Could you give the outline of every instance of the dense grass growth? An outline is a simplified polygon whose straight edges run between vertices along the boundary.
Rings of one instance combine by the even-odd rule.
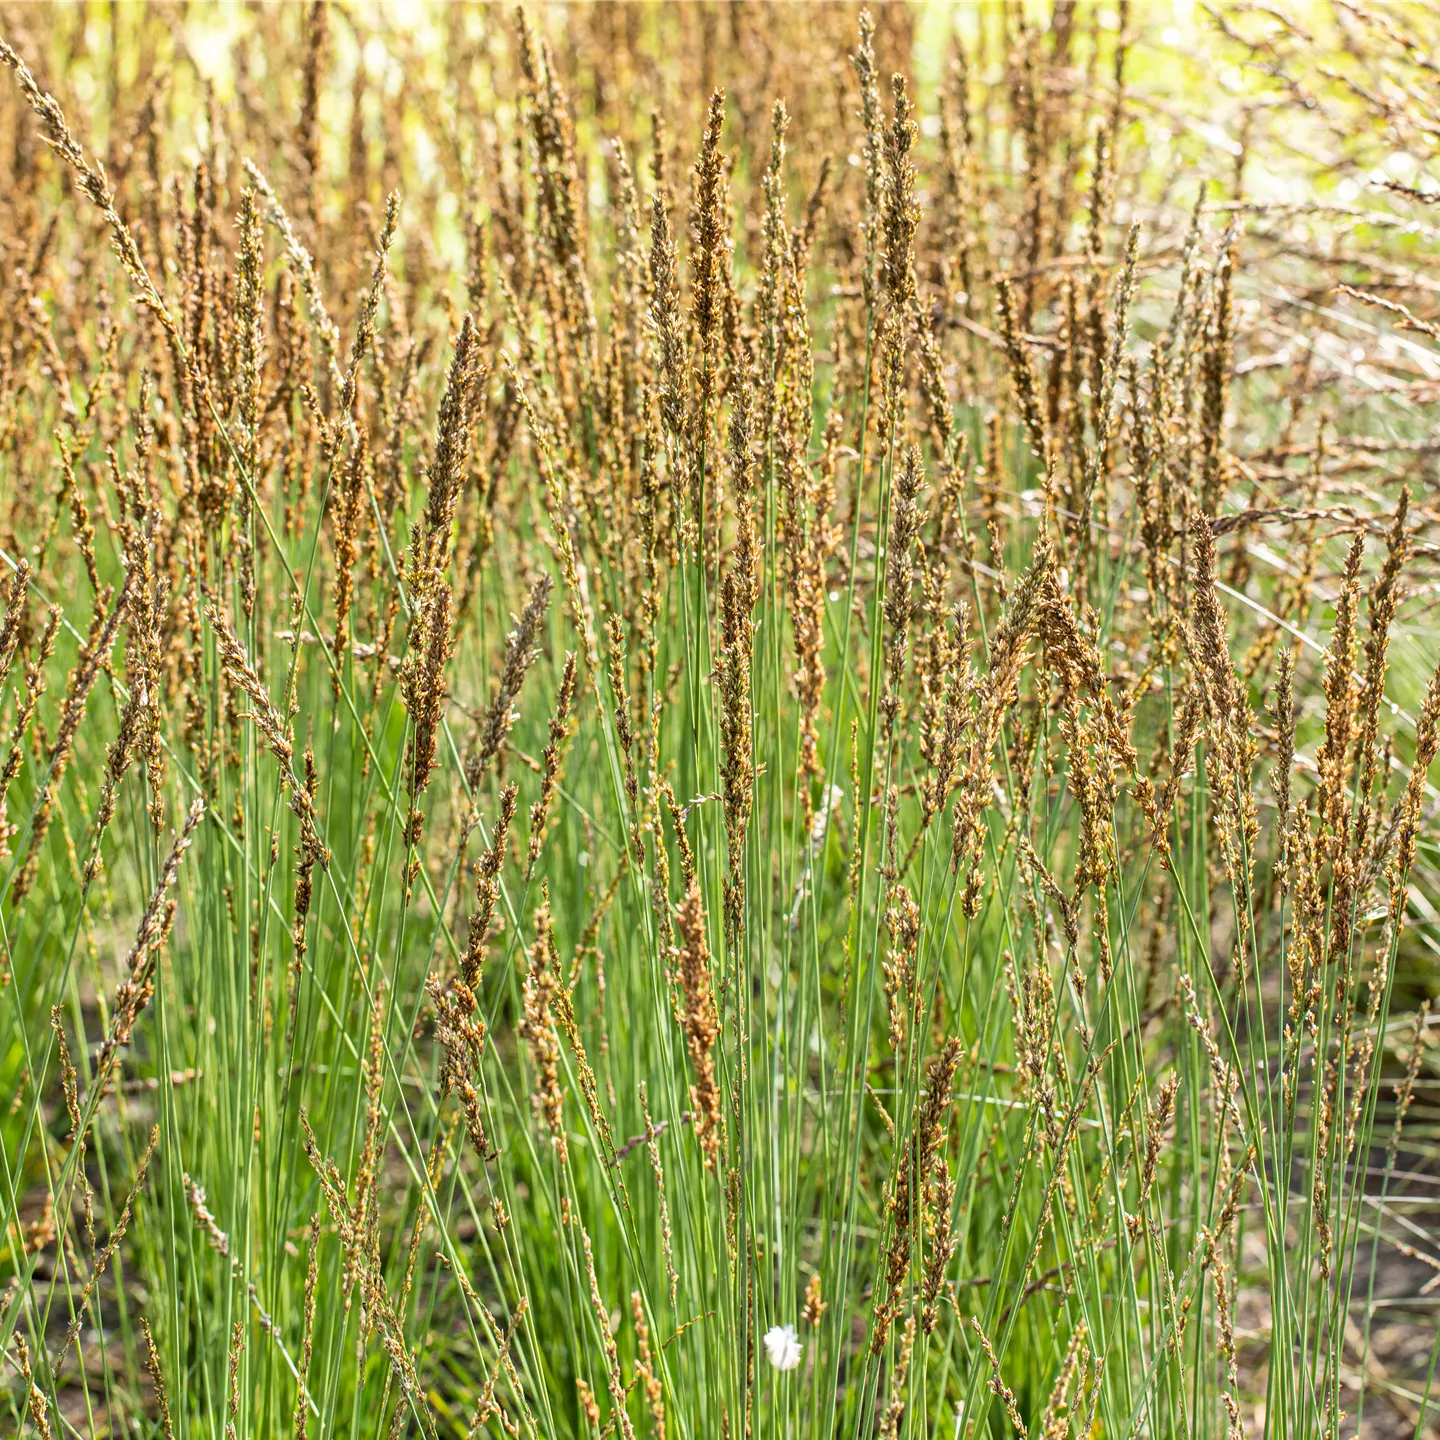
[[[0,17],[0,1426],[48,1437],[1002,1437],[1434,1434],[1429,1003],[1437,972],[1435,420],[1436,11],[1337,3],[1298,12],[1118,5],[441,7],[398,18],[363,5],[7,8]]]

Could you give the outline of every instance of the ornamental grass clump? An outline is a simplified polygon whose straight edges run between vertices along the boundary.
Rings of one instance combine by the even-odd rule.
[[[317,0],[299,7],[0,7],[0,1420],[18,1435],[728,1440],[1433,1436],[1440,1237],[1432,1012],[1440,988],[1436,448],[1440,327],[1433,287],[1437,15],[1429,5],[910,5],[420,6],[410,15]]]

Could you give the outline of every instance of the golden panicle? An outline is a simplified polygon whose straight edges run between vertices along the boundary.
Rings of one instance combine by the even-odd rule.
[[[1391,629],[1400,600],[1399,579],[1409,555],[1410,543],[1406,528],[1410,499],[1409,485],[1403,486],[1387,536],[1386,556],[1368,595],[1368,632],[1364,645],[1365,666],[1358,696],[1360,714],[1355,746],[1359,779],[1358,804],[1353,848],[1357,857],[1363,852],[1374,818],[1370,807],[1379,775],[1379,721],[1384,693]]]
[[[911,154],[918,128],[911,118],[913,108],[909,99],[905,77],[895,73],[892,77],[893,109],[892,122],[885,136],[885,177],[881,205],[882,248],[881,269],[888,300],[897,315],[906,315],[915,299],[916,287],[914,269],[913,242],[919,216],[919,207],[914,198],[915,172]]]
[[[563,1112],[564,1092],[560,1082],[560,1051],[552,1010],[558,996],[559,983],[550,959],[552,921],[548,902],[542,904],[535,917],[535,940],[529,952],[529,965],[523,987],[523,1014],[517,1029],[520,1038],[526,1041],[535,1071],[535,1087],[532,1100],[537,1117],[549,1134],[562,1165],[568,1156]]]
[[[418,803],[435,768],[445,697],[444,671],[451,652],[452,591],[447,583],[437,579],[419,601],[412,626],[411,643],[401,674],[401,692],[411,719],[407,769],[410,806],[404,840],[415,853],[423,837],[424,818]],[[418,853],[406,865],[407,890],[419,868]]]
[[[567,652],[554,712],[549,727],[549,740],[543,752],[541,790],[530,810],[530,833],[527,853],[526,880],[532,876],[543,849],[549,809],[559,779],[564,747],[570,733],[570,712],[573,701],[576,672],[576,658],[573,652]]]
[[[1135,292],[1140,232],[1138,222],[1129,230],[1123,267],[1115,300],[1115,308],[1110,347],[1105,353],[1097,400],[1096,437],[1085,458],[1082,501],[1075,525],[1078,544],[1089,549],[1091,512],[1097,488],[1107,470],[1110,447],[1115,427],[1115,398],[1121,369],[1130,311]]]
[[[897,1155],[893,1180],[889,1188],[887,1214],[890,1233],[882,1280],[876,1285],[870,1344],[871,1355],[882,1354],[892,1326],[900,1311],[925,1192],[939,1155],[953,1077],[963,1046],[953,1037],[927,1067],[923,1092],[917,1096],[908,1139]]]
[[[828,1304],[823,1298],[820,1271],[815,1271],[807,1283],[804,1303],[802,1311],[802,1319],[806,1325],[813,1328],[819,1325]]]
[[[25,740],[45,689],[47,680],[46,667],[53,654],[63,615],[59,606],[51,606],[47,613],[46,626],[25,661],[23,687],[12,722],[10,746],[4,766],[0,768],[0,856],[9,855],[8,843],[13,831],[6,822],[4,809],[7,793],[23,762]]]
[[[159,953],[170,933],[177,905],[170,893],[176,881],[181,862],[205,813],[205,801],[197,798],[171,848],[151,897],[141,918],[134,943],[124,963],[124,977],[117,988],[111,1011],[110,1028],[95,1065],[95,1084],[101,1093],[108,1082],[110,1068],[119,1049],[129,1043],[136,1023],[153,993],[155,968]]]
[[[1250,778],[1255,754],[1249,702],[1229,652],[1228,623],[1217,591],[1215,523],[1203,515],[1196,521],[1194,552],[1193,628],[1187,631],[1187,642],[1194,654],[1210,741],[1221,782],[1217,788],[1220,813],[1222,817],[1221,838],[1230,879],[1238,894],[1248,885],[1249,870],[1253,865],[1258,822]]]
[[[1078,1404],[1084,1393],[1084,1370],[1088,1353],[1084,1346],[1089,1332],[1083,1320],[1075,1326],[1059,1369],[1041,1423],[1040,1440],[1069,1440],[1073,1412],[1071,1391],[1078,1377],[1081,1381],[1073,1400]]]
[[[287,1049],[293,1038],[298,1011],[300,984],[304,958],[307,950],[307,925],[312,896],[314,867],[317,863],[328,864],[328,852],[320,841],[313,824],[314,803],[318,785],[318,777],[313,750],[307,745],[304,758],[303,801],[297,795],[297,812],[302,820],[300,841],[296,848],[296,873],[291,937],[293,954],[291,977],[290,1010],[287,1034]]]
[[[41,133],[47,145],[75,172],[78,188],[101,212],[110,231],[117,255],[133,286],[139,303],[149,309],[174,342],[179,342],[179,331],[169,311],[150,277],[133,234],[115,208],[115,198],[103,169],[90,164],[80,144],[69,129],[62,109],[53,96],[41,91],[28,67],[10,45],[0,39],[0,62],[14,72],[26,100],[39,119]]]
[[[639,1290],[631,1294],[632,1313],[637,1345],[636,1378],[642,1385],[647,1409],[650,1414],[656,1440],[666,1440],[666,1418],[663,1387],[657,1375],[651,1352],[648,1326],[646,1322],[644,1305]]]
[[[582,1377],[577,1376],[575,1381],[580,1407],[589,1425],[598,1429],[601,1422],[601,1413],[591,1385]]]
[[[434,974],[427,981],[426,990],[435,1009],[435,1036],[443,1051],[438,1080],[441,1099],[453,1092],[457,1097],[469,1137],[477,1155],[488,1161],[492,1153],[486,1133],[479,1077],[487,1030],[478,1010],[478,971],[474,986],[461,977],[446,985]]]
[[[344,671],[346,654],[351,650],[351,612],[355,589],[354,568],[360,552],[365,512],[363,507],[366,485],[372,474],[371,458],[363,434],[352,448],[335,493],[334,506],[334,645],[336,664],[332,677],[332,694],[338,702]]]
[[[647,1152],[656,1184],[660,1215],[663,1259],[669,1284],[669,1293],[672,1310],[676,1303],[678,1287],[678,1275],[674,1267],[673,1254],[673,1239],[663,1165],[657,1141],[664,1127],[663,1123],[657,1127],[651,1116],[648,1101],[648,1088],[642,1081],[638,1091],[645,1128],[645,1140]]]
[[[236,538],[240,547],[242,591],[248,616],[254,608],[254,560],[251,533],[251,492],[257,481],[260,450],[260,409],[262,384],[266,358],[263,278],[264,266],[262,223],[255,204],[255,191],[247,186],[242,192],[238,224],[240,241],[235,318],[237,342],[235,389],[237,407],[235,437],[243,474],[236,495]]]
[[[612,716],[617,740],[620,746],[624,789],[629,819],[632,851],[637,864],[643,864],[643,850],[640,838],[639,791],[636,763],[636,737],[632,722],[632,709],[628,676],[629,663],[623,623],[618,614],[610,617],[606,627],[608,675],[613,698]]]
[[[499,893],[498,876],[504,860],[508,833],[516,808],[518,788],[512,784],[502,789],[498,812],[490,843],[477,865],[476,908],[470,920],[467,948],[462,964],[462,978],[471,991],[478,990],[479,979]]]
[[[407,858],[404,866],[407,895],[421,864],[418,852],[425,822],[418,803],[434,769],[445,694],[444,671],[450,655],[453,593],[446,575],[455,510],[462,479],[471,422],[471,397],[476,377],[477,341],[472,319],[467,312],[461,326],[438,414],[436,443],[429,468],[427,501],[422,524],[413,531],[410,554],[411,630],[400,683],[402,697],[412,720],[409,741],[409,814],[406,826]]]
[[[973,672],[965,657],[968,644],[969,607],[961,601],[952,613],[949,655],[939,669],[940,695],[929,700],[931,720],[923,741],[923,752],[931,767],[923,782],[921,816],[910,852],[911,859],[934,818],[944,808],[956,778],[965,732],[972,718],[971,708]],[[908,859],[901,872],[909,869]]]
[[[730,467],[736,495],[737,537],[734,552],[722,575],[720,613],[721,642],[716,665],[723,753],[722,776],[728,864],[724,903],[727,933],[733,941],[742,928],[744,908],[744,848],[754,780],[751,683],[755,606],[758,592],[759,564],[751,496],[754,466],[751,450],[751,382],[746,374],[736,390],[729,435]]]
[[[691,1095],[695,1132],[703,1151],[706,1167],[713,1170],[718,1163],[724,1139],[723,1117],[712,1052],[719,1035],[719,1022],[714,997],[705,916],[698,883],[692,876],[685,898],[675,913],[680,945],[677,952],[678,977],[683,997],[683,1024],[693,1075]]]
[[[224,670],[233,684],[246,696],[253,708],[245,718],[253,720],[271,751],[287,771],[294,754],[288,718],[274,704],[264,684],[252,666],[242,645],[224,614],[212,603],[206,612],[216,639],[217,647]]]
[[[306,47],[302,75],[301,113],[299,123],[298,146],[304,171],[307,217],[313,231],[317,219],[320,152],[319,102],[328,48],[328,8],[326,0],[312,0],[307,27]]]
[[[1423,1002],[1414,1019],[1414,1030],[1410,1053],[1404,1073],[1395,1086],[1395,1116],[1386,1151],[1387,1165],[1393,1167],[1399,1147],[1402,1129],[1414,1098],[1415,1083],[1424,1059],[1425,1043],[1431,1007],[1428,1000]]]
[[[148,1320],[142,1316],[139,1323],[146,1347],[146,1368],[151,1377],[156,1407],[159,1417],[161,1433],[167,1440],[173,1440],[174,1431],[167,1388],[159,1356]]]
[[[205,1234],[212,1249],[221,1257],[230,1260],[232,1269],[238,1271],[239,1259],[232,1255],[230,1239],[208,1207],[208,1201],[205,1189],[187,1173],[182,1173],[182,1184],[196,1224]]]
[[[907,1319],[901,1343],[900,1351],[891,1373],[889,1400],[880,1424],[879,1433],[881,1440],[898,1440],[906,1404],[906,1388],[914,1346],[916,1323],[913,1315]]]
[[[129,1227],[134,1205],[145,1179],[149,1164],[159,1143],[160,1128],[158,1124],[152,1127],[147,1145],[140,1158],[133,1183],[117,1220],[105,1245],[95,1260],[75,1308],[75,1312],[68,1329],[64,1348],[68,1349],[74,1345],[84,1325],[84,1320],[95,1293],[110,1262],[119,1248]],[[101,1073],[97,1067],[97,1080]]]
[[[869,9],[862,9],[859,18],[859,43],[851,61],[860,87],[861,103],[860,117],[864,131],[864,166],[866,178],[866,203],[861,227],[865,244],[864,299],[868,310],[874,307],[875,258],[878,245],[884,146],[883,129],[874,46],[875,26]]]
[[[1163,1083],[1150,1109],[1147,1124],[1145,1149],[1135,1213],[1127,1218],[1126,1224],[1132,1239],[1139,1239],[1144,1223],[1144,1212],[1153,1188],[1160,1154],[1174,1109],[1180,1082],[1178,1074],[1172,1074]]]
[[[450,528],[463,475],[471,425],[471,405],[479,367],[478,338],[472,317],[467,312],[462,320],[437,417],[435,446],[428,470],[428,490],[424,518],[422,561],[434,569],[443,564],[443,548],[448,546]]]
[[[966,872],[978,877],[977,864],[984,837],[984,810],[990,799],[992,751],[1000,735],[1026,656],[1052,559],[1048,546],[1038,545],[1032,564],[1012,594],[1008,607],[990,640],[987,675],[978,684],[979,717],[973,727],[971,744],[953,810],[952,870],[957,874]]]
[[[756,317],[762,328],[772,335],[777,332],[780,321],[781,289],[790,254],[789,228],[786,222],[785,143],[789,122],[789,114],[783,100],[777,99],[772,108],[770,156],[762,179],[765,209],[762,225],[764,252],[756,305]],[[773,421],[774,396],[766,396],[766,433]]]
[[[358,397],[358,379],[360,367],[375,338],[377,317],[386,279],[389,252],[398,226],[400,199],[397,192],[391,192],[387,199],[384,223],[378,240],[369,289],[362,300],[356,323],[356,332],[349,357],[339,398],[339,409],[342,419],[350,415]]]
[[[514,706],[526,674],[539,655],[538,641],[554,583],[548,574],[541,574],[532,587],[525,607],[507,637],[501,671],[494,696],[481,719],[475,748],[467,762],[467,782],[473,791],[489,765],[500,752],[514,719]]]
[[[1402,888],[1414,861],[1421,818],[1422,803],[1428,781],[1428,771],[1440,749],[1440,665],[1431,677],[1415,728],[1415,756],[1407,786],[1398,809],[1397,840],[1391,869],[1392,879],[1391,910],[1392,926],[1398,917],[1402,901]]]
[[[513,1383],[517,1379],[510,1356],[511,1346],[528,1307],[528,1299],[522,1296],[506,1328],[502,1330],[491,1321],[498,1338],[497,1354],[483,1387],[467,1435],[477,1437],[492,1418],[498,1418],[508,1434],[512,1432],[513,1427],[495,1393],[502,1373],[507,1374]],[[467,1295],[474,1295],[462,1270],[456,1275]],[[474,1305],[489,1316],[478,1297],[472,1297]]]
[[[671,231],[666,197],[662,186],[653,197],[650,256],[650,320],[658,353],[659,386],[658,391],[659,411],[672,469],[671,500],[672,525],[678,533],[675,538],[684,546],[684,534],[690,519],[678,510],[677,488],[673,478],[678,472],[684,435],[688,363],[679,303],[678,255]]]
[[[356,1170],[354,1209],[363,1226],[372,1227],[378,1219],[380,1171],[386,1140],[384,1125],[383,1102],[386,1078],[386,1010],[384,981],[374,984],[369,1010],[368,1041],[361,1065],[361,1082],[364,1099],[363,1140]]]
[[[918,500],[924,484],[924,470],[919,448],[912,445],[907,447],[894,490],[894,505],[887,543],[884,613],[890,632],[887,642],[888,658],[888,681],[883,706],[887,721],[887,735],[893,732],[900,709],[900,693],[909,627],[914,605],[914,564],[912,551],[923,517],[918,508]]]
[[[71,1142],[78,1148],[80,1158],[78,1168],[82,1189],[85,1228],[90,1250],[94,1251],[95,1239],[92,1189],[84,1165],[87,1144],[79,1098],[77,1074],[71,1058],[62,1016],[62,1007],[58,1004],[51,1008],[51,1024],[58,1050],[64,1100],[70,1125]]]
[[[1219,260],[1217,283],[1218,296],[1211,321],[1203,361],[1203,402],[1201,424],[1203,450],[1201,484],[1199,499],[1201,510],[1210,515],[1218,511],[1225,485],[1224,429],[1233,343],[1232,285],[1234,270],[1231,240],[1228,235]]]
[[[1273,705],[1279,747],[1270,785],[1276,801],[1276,823],[1274,829],[1279,855],[1279,866],[1283,878],[1287,869],[1286,840],[1290,819],[1292,770],[1295,756],[1294,676],[1296,660],[1296,648],[1292,646],[1281,651],[1278,658],[1275,694]]]
[[[362,1299],[361,1335],[373,1329],[379,1332],[392,1376],[397,1382],[410,1405],[421,1411],[426,1403],[401,1324],[387,1293],[379,1255],[378,1211],[373,1201],[373,1192],[360,1188],[353,1208],[346,1197],[345,1186],[333,1162],[321,1156],[306,1110],[301,1108],[301,1123],[307,1157],[320,1183],[344,1252],[343,1291],[347,1294],[358,1284]]]
[[[95,531],[84,495],[75,476],[71,446],[58,429],[55,434],[68,495],[76,543],[80,551],[92,592],[99,593],[101,586],[94,545]],[[0,632],[0,684],[7,669],[5,635]],[[24,573],[28,576],[28,562],[22,561],[26,568]]]
[[[29,559],[22,558],[17,563],[9,581],[3,618],[0,622],[0,686],[7,678],[20,644],[31,570]]]
[[[517,10],[521,69],[527,86],[529,117],[537,161],[539,233],[558,272],[558,307],[564,319],[566,336],[584,373],[593,377],[595,369],[595,317],[586,264],[585,218],[587,209],[567,97],[561,85],[548,45],[537,36],[523,10]],[[556,356],[562,366],[568,362]]]
[[[87,700],[101,669],[107,666],[119,623],[127,607],[128,583],[111,605],[112,593],[108,588],[97,595],[91,628],[67,684],[55,737],[49,748],[44,775],[33,801],[27,855],[10,885],[11,902],[18,905],[31,888],[38,873],[40,853],[54,815],[54,802],[61,780],[73,754],[74,744],[84,718]]]
[[[297,1369],[297,1390],[293,1419],[294,1440],[307,1440],[310,1402],[308,1379],[313,1350],[313,1338],[316,1296],[318,1285],[318,1247],[320,1235],[320,1216],[317,1212],[310,1224],[310,1239],[304,1296],[301,1346]]]
[[[1349,806],[1349,775],[1355,730],[1357,689],[1354,670],[1360,569],[1364,546],[1364,532],[1357,532],[1347,555],[1330,644],[1326,654],[1324,686],[1326,698],[1325,735],[1315,759],[1320,778],[1316,804],[1322,821],[1336,834],[1345,826],[1344,816]]]
[[[246,1333],[245,1321],[237,1318],[232,1327],[228,1356],[227,1372],[225,1440],[238,1440],[240,1405],[240,1367],[245,1347]]]
[[[1033,456],[1045,462],[1049,454],[1044,422],[1039,401],[1039,386],[1027,344],[1016,315],[1015,299],[1009,278],[1001,277],[996,282],[995,293],[1001,333],[1009,363],[1011,380],[1016,394]]]
[[[948,1268],[957,1248],[957,1238],[951,1225],[956,1188],[947,1159],[941,1154],[935,1161],[935,1178],[931,1186],[928,1209],[931,1226],[930,1244],[925,1259],[924,1276],[921,1289],[923,1333],[928,1336],[934,1332],[939,1318],[938,1300],[945,1287]]]
[[[599,1292],[590,1237],[582,1230],[586,1272],[589,1284],[590,1301],[597,1323],[606,1364],[607,1381],[612,1403],[612,1421],[623,1440],[634,1440],[634,1429],[626,1408],[627,1392],[623,1380],[609,1313]]]
[[[988,1337],[984,1333],[979,1317],[972,1315],[971,1326],[979,1342],[990,1368],[991,1376],[988,1385],[990,1391],[1002,1401],[1011,1424],[1018,1436],[1025,1440],[1028,1432],[1019,1413],[1017,1399],[1014,1393],[1005,1383],[1002,1376],[999,1360]]]
[[[340,333],[326,306],[311,253],[300,237],[267,178],[251,160],[247,159],[242,163],[251,185],[266,204],[267,216],[284,240],[287,257],[303,291],[309,310],[310,326],[319,338],[331,379],[338,393],[344,387],[339,365]]]
[[[686,830],[686,821],[691,807],[680,805],[669,782],[664,780],[658,788],[664,797],[671,818],[677,851],[680,859],[682,881],[687,888],[696,880],[696,863],[694,850]]]
[[[888,952],[883,964],[890,1025],[889,1040],[898,1065],[902,1063],[910,1016],[915,1006],[915,970],[921,930],[919,909],[906,885],[896,883],[891,889],[885,919],[889,942]]]
[[[725,257],[726,234],[722,208],[723,156],[720,145],[725,109],[725,91],[717,90],[710,98],[701,151],[695,167],[693,211],[691,219],[693,270],[691,318],[698,341],[701,370],[699,403],[702,408],[710,398],[708,387],[712,387],[720,320],[720,287]]]
[[[53,1430],[50,1423],[48,1399],[35,1381],[32,1369],[29,1349],[24,1335],[17,1330],[14,1336],[15,1357],[24,1386],[25,1402],[31,1421],[42,1440],[53,1440]]]

